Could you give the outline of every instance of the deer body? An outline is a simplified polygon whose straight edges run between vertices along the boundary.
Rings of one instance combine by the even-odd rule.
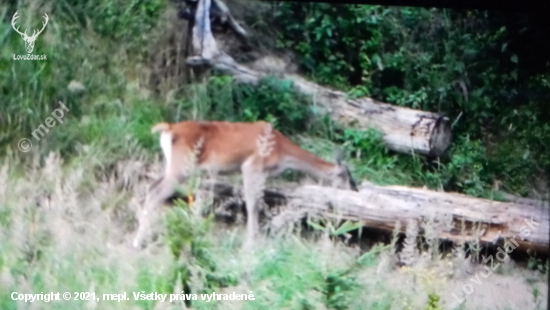
[[[293,143],[279,131],[272,129],[271,124],[264,122],[246,123],[222,122],[185,121],[176,124],[160,123],[153,127],[152,131],[161,133],[160,142],[166,162],[164,177],[154,183],[148,194],[137,234],[134,243],[134,247],[140,247],[150,214],[156,207],[173,194],[175,186],[189,175],[189,168],[194,165],[197,169],[223,174],[241,172],[243,176],[245,202],[247,210],[247,225],[248,241],[252,240],[258,229],[259,210],[256,206],[258,194],[255,190],[262,181],[262,176],[275,176],[287,169],[301,170],[319,179],[329,180],[335,185],[357,190],[346,165],[341,165],[338,158],[336,164],[328,162],[302,149]]]

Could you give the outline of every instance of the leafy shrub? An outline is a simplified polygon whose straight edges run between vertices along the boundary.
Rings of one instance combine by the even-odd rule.
[[[151,1],[141,0],[136,0],[129,2],[107,0],[97,1],[76,1],[66,1],[67,5],[59,7],[59,10],[63,11],[65,16],[73,17],[82,27],[86,27],[89,23],[93,30],[100,35],[120,42],[133,51],[145,42],[145,35],[157,22],[166,2],[162,0],[155,0]]]
[[[240,109],[242,114],[242,118],[246,121],[266,120],[272,123],[274,127],[285,133],[295,133],[305,131],[309,115],[308,101],[305,97],[298,94],[291,81],[281,80],[274,78],[264,78],[257,86],[253,86],[242,84],[237,88],[237,99],[240,104]]]
[[[252,122],[262,120],[270,122],[279,130],[287,134],[302,132],[306,131],[312,120],[312,112],[309,106],[309,99],[297,92],[291,81],[283,80],[272,77],[267,77],[260,80],[257,85],[244,84],[236,82],[230,76],[213,76],[208,81],[204,94],[198,99],[201,113],[196,117],[200,119]]]
[[[279,47],[292,47],[300,56],[300,63],[302,67],[320,82],[342,87],[361,84],[364,80],[369,78],[370,73],[361,69],[380,62],[380,57],[375,53],[382,36],[380,29],[371,26],[379,24],[385,14],[379,6],[349,5],[345,6],[325,3],[317,3],[305,6],[297,3],[289,3],[279,6],[275,14],[275,18],[279,23],[283,35],[279,43]]]
[[[343,146],[349,149],[352,157],[365,159],[365,164],[369,165],[384,166],[390,166],[395,162],[395,158],[391,158],[387,149],[383,142],[382,134],[373,128],[363,131],[351,129],[344,130],[343,138],[345,142]]]
[[[175,259],[182,257],[185,258],[178,271],[182,272],[182,285],[187,288],[192,287],[190,268],[199,269],[204,275],[202,286],[202,291],[194,291],[195,294],[204,293],[209,293],[217,288],[236,285],[238,281],[232,274],[224,274],[217,271],[217,263],[210,249],[212,246],[205,237],[210,230],[213,223],[213,216],[203,218],[201,214],[192,211],[187,204],[181,200],[177,200],[174,207],[166,214],[167,226],[167,243]],[[200,206],[193,206],[197,208]]]
[[[489,180],[484,178],[490,178],[487,168],[487,161],[484,148],[479,141],[472,141],[468,137],[459,139],[451,151],[452,156],[450,161],[446,168],[446,173],[448,177],[449,189],[456,190],[466,193],[473,196],[482,196],[485,192],[487,184]]]
[[[550,35],[548,28],[542,25],[542,16],[510,14],[501,12],[463,11],[402,7],[391,8],[367,5],[343,5],[312,3],[306,6],[289,2],[277,6],[274,18],[279,30],[279,47],[292,49],[298,55],[301,68],[314,80],[348,91],[349,97],[370,96],[378,100],[412,108],[445,113],[452,119],[462,113],[462,117],[453,129],[456,143],[457,158],[442,159],[442,166],[448,165],[446,177],[437,181],[450,187],[478,195],[492,186],[495,178],[503,182],[504,189],[525,195],[529,173],[550,169],[550,127],[546,119],[550,118],[550,111],[544,104],[550,96],[550,78],[548,71],[550,49],[546,46],[539,46],[540,38]],[[434,175],[430,168],[422,168],[422,178],[433,179]],[[469,168],[458,168],[457,164],[465,159]],[[525,46],[530,46],[537,51],[530,56]],[[481,145],[492,145],[483,151],[477,147]],[[505,141],[508,146],[498,144]]]

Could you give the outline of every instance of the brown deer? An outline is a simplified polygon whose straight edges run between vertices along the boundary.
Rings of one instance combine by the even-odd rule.
[[[247,211],[247,243],[251,242],[258,231],[259,209],[256,203],[258,196],[258,185],[268,176],[275,176],[287,169],[299,170],[319,179],[331,181],[334,186],[358,191],[347,166],[341,163],[342,153],[336,152],[336,164],[326,161],[302,149],[278,131],[273,129],[270,123],[261,121],[252,123],[191,121],[186,121],[173,124],[159,123],[152,128],[152,133],[161,132],[160,143],[166,162],[164,176],[152,185],[147,195],[142,213],[139,219],[139,227],[133,242],[134,247],[141,247],[153,213],[157,207],[174,194],[175,186],[189,175],[189,167],[195,165],[200,171],[208,170],[223,174],[241,171],[243,177],[245,202]]]

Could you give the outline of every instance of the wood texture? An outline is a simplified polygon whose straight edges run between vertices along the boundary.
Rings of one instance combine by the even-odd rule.
[[[541,253],[549,253],[550,203],[540,201],[538,205],[501,202],[476,198],[456,193],[448,193],[401,186],[378,186],[364,181],[358,192],[343,190],[316,185],[305,185],[294,188],[281,188],[264,192],[264,199],[267,205],[280,209],[280,215],[273,218],[275,229],[279,229],[288,221],[311,216],[335,217],[344,220],[362,221],[365,226],[391,232],[399,220],[404,234],[408,220],[413,219],[420,222],[431,221],[440,239],[445,240],[471,242],[478,238],[481,244],[501,244],[503,240],[513,238],[519,245],[516,250],[522,252],[531,249]],[[238,192],[229,185],[222,183],[206,183],[206,188],[214,190],[215,196],[222,200],[231,197],[238,197]],[[465,234],[460,231],[463,220],[466,227]]]

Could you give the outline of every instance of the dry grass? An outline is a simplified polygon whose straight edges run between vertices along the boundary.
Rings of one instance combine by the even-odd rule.
[[[110,176],[98,178],[86,164],[64,164],[59,156],[52,154],[42,162],[26,166],[11,158],[6,159],[0,168],[0,235],[3,241],[0,245],[0,305],[2,309],[20,308],[24,303],[11,301],[10,294],[14,291],[23,293],[95,291],[100,300],[104,293],[127,293],[128,301],[101,301],[97,302],[65,301],[29,304],[31,309],[44,309],[52,306],[63,309],[181,309],[186,306],[181,303],[135,301],[131,293],[140,291],[166,293],[189,290],[193,292],[246,293],[253,291],[256,301],[210,302],[197,301],[190,307],[196,309],[260,309],[312,307],[316,309],[425,309],[430,293],[439,296],[441,309],[449,309],[454,302],[453,293],[461,297],[463,284],[473,283],[470,278],[475,277],[475,269],[467,270],[467,264],[445,258],[433,259],[434,250],[418,253],[417,225],[410,225],[404,252],[395,253],[396,233],[391,247],[377,247],[364,254],[323,233],[313,233],[313,238],[302,239],[290,234],[283,238],[262,236],[253,253],[241,252],[240,248],[245,232],[243,227],[214,224],[203,234],[194,236],[195,247],[200,245],[203,254],[198,255],[192,247],[184,246],[179,257],[174,256],[169,246],[171,226],[162,221],[157,229],[160,234],[158,241],[142,251],[134,251],[129,244],[135,225],[134,214],[139,207],[146,187],[162,170],[161,163],[130,159],[118,163]],[[475,285],[475,292],[460,309],[485,309],[490,306],[505,309],[544,309],[547,287],[544,275],[518,268],[510,268],[503,274],[494,274]],[[201,210],[212,204],[212,198],[199,196],[189,215],[189,222],[201,227],[204,220]],[[398,254],[404,261],[407,252],[410,266],[398,268],[396,264]],[[232,280],[223,285],[213,284],[211,275]],[[212,259],[214,269],[199,262],[205,257]],[[178,266],[187,266],[190,274],[186,279],[180,270]],[[178,210],[165,208],[160,212],[169,214]]]
[[[361,254],[358,250],[324,234],[313,232],[311,238],[297,238],[291,224],[284,237],[264,236],[252,253],[242,253],[240,249],[245,232],[244,227],[215,223],[192,235],[191,244],[184,244],[178,256],[173,254],[171,243],[178,236],[173,234],[174,226],[202,226],[205,221],[202,211],[212,206],[211,192],[198,196],[185,221],[159,222],[156,228],[160,239],[142,251],[135,251],[128,245],[136,225],[135,214],[141,204],[146,188],[161,174],[162,166],[158,161],[150,161],[137,150],[132,157],[118,162],[108,173],[94,174],[94,165],[87,155],[82,155],[65,164],[58,155],[52,154],[41,163],[23,164],[15,158],[6,158],[0,168],[0,298],[0,309],[22,308],[22,303],[12,301],[10,295],[13,291],[24,293],[93,291],[101,298],[103,293],[127,293],[130,300],[123,302],[103,301],[97,302],[61,301],[56,304],[34,303],[30,309],[46,309],[50,305],[65,309],[180,309],[183,304],[134,301],[131,293],[139,291],[166,293],[186,290],[212,292],[254,292],[257,301],[207,303],[199,301],[191,306],[195,309],[262,309],[311,307],[317,309],[424,309],[431,293],[439,296],[441,309],[449,309],[456,302],[452,294],[461,297],[464,285],[471,284],[476,290],[459,309],[545,309],[548,284],[544,274],[508,264],[477,284],[471,281],[484,268],[464,257],[464,249],[476,250],[476,240],[469,240],[470,247],[457,245],[454,258],[442,257],[437,253],[438,242],[430,239],[421,252],[418,225],[408,225],[403,251],[396,251],[398,234],[394,234],[391,246]],[[434,219],[423,223],[424,231],[442,229]],[[222,285],[211,280],[212,276],[234,279]],[[169,215],[185,208],[162,208],[162,214]],[[190,277],[186,279],[180,270],[183,265],[190,271]],[[213,268],[199,262],[206,257],[213,263]],[[397,268],[398,257],[407,267]],[[241,178],[235,178],[235,185],[241,186]],[[198,256],[193,247],[204,254]]]
[[[9,309],[14,303],[8,295],[12,291],[23,293],[93,291],[99,296],[104,293],[128,292],[155,288],[146,282],[161,279],[173,262],[170,254],[163,246],[150,251],[136,252],[127,246],[128,233],[133,229],[133,215],[137,207],[136,199],[143,190],[143,183],[132,182],[128,176],[143,173],[143,164],[134,160],[119,164],[119,175],[97,181],[85,168],[63,168],[61,157],[52,153],[43,164],[36,164],[31,167],[25,167],[22,175],[17,174],[22,168],[19,163],[8,160],[2,165],[1,174],[0,212],[2,221],[0,236],[3,241],[0,245],[2,279],[0,287],[2,294],[1,309]],[[74,309],[83,308],[102,308],[101,304],[73,301],[61,302],[57,306]],[[110,304],[109,308],[132,308],[133,302]],[[48,305],[36,303],[33,307],[43,309]],[[148,279],[140,281],[146,274]]]

